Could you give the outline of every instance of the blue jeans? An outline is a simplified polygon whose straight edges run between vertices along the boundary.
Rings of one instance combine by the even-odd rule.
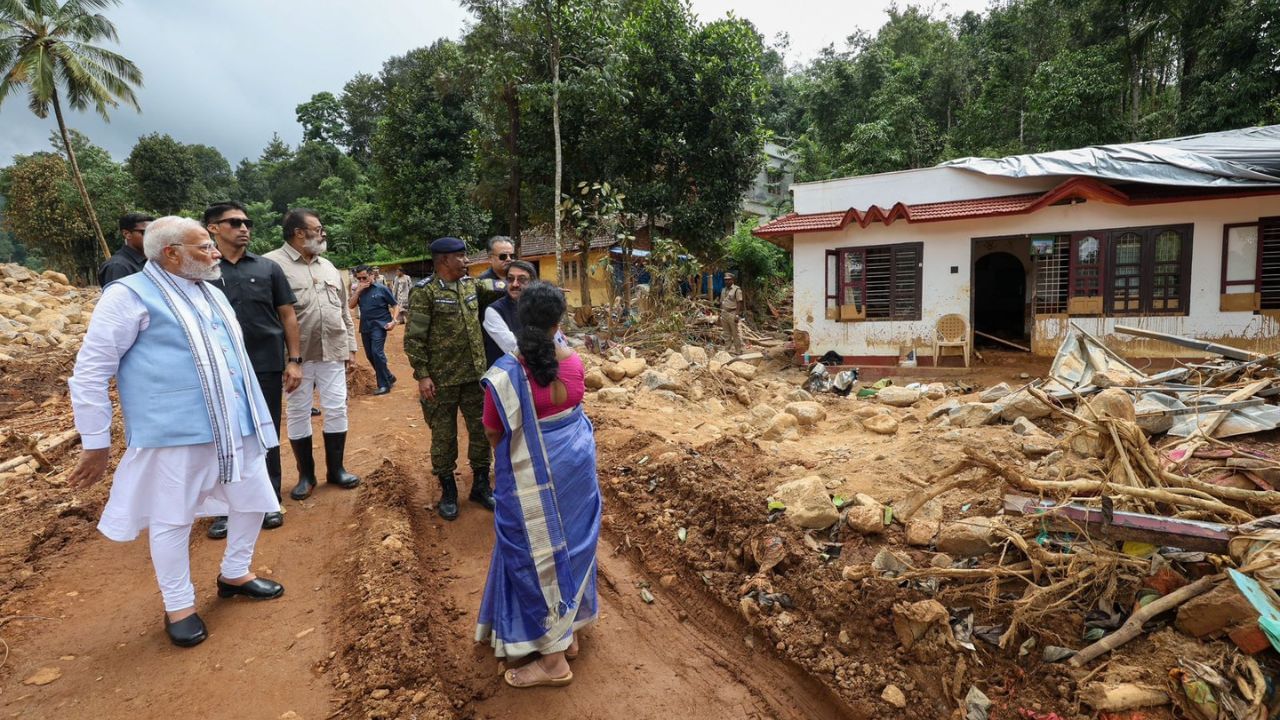
[[[387,360],[384,349],[387,331],[380,327],[376,327],[369,330],[362,331],[362,341],[366,356],[375,372],[378,388],[389,388],[391,384],[391,374],[388,368]]]

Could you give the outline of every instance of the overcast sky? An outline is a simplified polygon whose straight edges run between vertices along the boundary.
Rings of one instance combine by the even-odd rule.
[[[384,60],[443,37],[458,39],[468,18],[455,0],[128,0],[108,13],[120,33],[120,51],[135,62],[144,73],[144,87],[137,92],[143,114],[121,107],[107,124],[94,114],[68,113],[68,123],[123,160],[139,136],[152,132],[166,132],[182,142],[210,144],[224,153],[233,166],[243,157],[256,158],[274,131],[293,146],[302,138],[293,109],[318,91],[339,92],[346,81],[359,72],[377,73]],[[845,38],[859,28],[873,33],[883,22],[891,0],[692,0],[692,7],[704,23],[731,12],[752,21],[770,43],[779,32],[791,36],[790,63],[808,60],[829,43],[842,47]],[[48,135],[56,127],[52,118],[41,120],[31,114],[22,95],[14,95],[0,105],[0,165],[7,164],[13,155],[48,148]],[[987,0],[955,0],[930,5],[939,13],[985,9]]]

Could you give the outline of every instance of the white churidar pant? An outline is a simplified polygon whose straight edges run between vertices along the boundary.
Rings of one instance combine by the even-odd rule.
[[[323,418],[323,433],[344,433],[348,430],[347,403],[346,363],[339,361],[327,362],[304,362],[302,366],[302,381],[298,388],[287,394],[287,432],[290,440],[298,440],[312,436],[311,411],[313,403],[313,391],[318,391]]]

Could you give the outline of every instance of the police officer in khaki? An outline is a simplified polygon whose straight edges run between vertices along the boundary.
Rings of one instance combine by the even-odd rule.
[[[438,477],[443,492],[436,511],[446,520],[455,520],[459,512],[455,471],[458,457],[457,415],[461,410],[468,433],[468,457],[473,475],[469,499],[492,511],[494,504],[489,476],[491,453],[482,422],[484,392],[479,382],[487,368],[479,311],[481,305],[505,296],[506,284],[499,280],[478,280],[465,275],[465,244],[457,238],[444,237],[430,243],[435,275],[429,281],[416,288],[410,297],[410,317],[405,334],[404,347],[417,381],[425,419],[430,428],[432,472]]]
[[[742,287],[735,285],[735,275],[726,271],[724,275],[724,287],[721,294],[721,308],[720,319],[726,333],[726,339],[733,353],[740,354],[744,351],[739,329],[739,322],[744,316],[746,307]]]

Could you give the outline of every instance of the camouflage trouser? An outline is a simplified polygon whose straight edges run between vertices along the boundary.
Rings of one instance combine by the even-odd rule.
[[[424,418],[431,430],[431,455],[432,471],[434,475],[452,474],[457,467],[458,447],[457,414],[461,410],[468,433],[468,458],[472,469],[489,469],[491,451],[485,435],[482,419],[484,391],[478,381],[459,385],[437,386],[435,399],[431,401],[421,401]]]

